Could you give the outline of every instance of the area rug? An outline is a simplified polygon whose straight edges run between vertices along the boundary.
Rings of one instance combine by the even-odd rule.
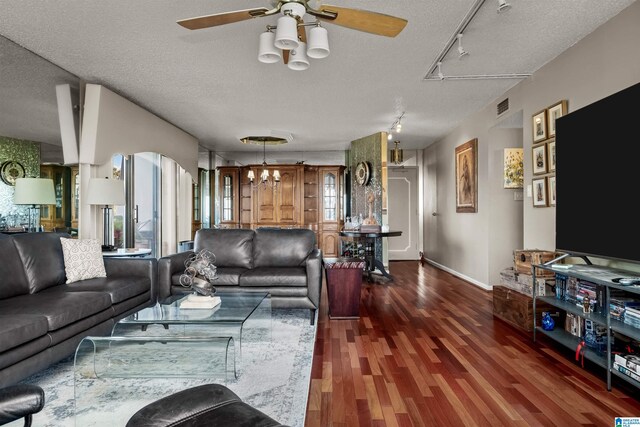
[[[263,318],[246,324],[243,333],[241,351],[237,351],[237,377],[228,369],[221,369],[207,378],[180,378],[181,363],[177,363],[172,378],[140,378],[96,379],[94,383],[79,380],[79,373],[74,370],[74,356],[70,357],[23,381],[41,386],[45,392],[45,409],[34,416],[33,427],[92,427],[104,426],[115,427],[124,426],[131,415],[145,404],[177,391],[205,383],[224,383],[244,401],[283,424],[295,427],[304,426],[316,327],[309,324],[309,310],[274,309],[268,325]],[[10,426],[21,426],[23,422],[13,422]],[[195,360],[199,355],[190,356],[187,352],[187,357]],[[218,363],[225,364],[222,357]],[[74,396],[78,390],[77,402]]]

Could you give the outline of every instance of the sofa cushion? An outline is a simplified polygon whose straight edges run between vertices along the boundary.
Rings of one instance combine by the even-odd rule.
[[[291,267],[302,266],[311,252],[315,247],[315,234],[312,230],[306,229],[259,229],[255,231],[254,246],[254,267]]]
[[[102,277],[79,281],[61,286],[66,292],[82,292],[86,291],[105,292],[110,295],[111,304],[116,304],[150,291],[151,287],[150,279],[147,277],[125,277],[111,278]]]
[[[217,278],[212,282],[213,286],[224,286],[239,285],[239,276],[249,269],[244,268],[235,268],[221,267],[216,269]],[[183,273],[177,273],[172,276],[172,285],[180,285],[180,277]]]
[[[0,239],[0,273],[0,299],[8,298],[13,296],[29,294],[29,286],[23,265],[13,239],[8,237]]]
[[[60,237],[71,237],[65,233],[48,233],[26,233],[13,236],[14,241],[24,267],[29,285],[30,293],[35,293],[47,288],[65,283],[66,278]]]
[[[256,286],[301,286],[305,287],[307,284],[307,277],[305,268],[301,267],[260,267],[247,271],[240,276],[239,286],[255,287]]]
[[[99,277],[106,277],[106,273],[104,263],[101,244],[95,239],[74,239],[61,237],[60,240],[62,248],[66,278],[67,284],[87,279],[91,279]]]
[[[48,325],[47,320],[44,316],[36,315],[0,315],[0,353],[23,344],[30,341],[47,334],[48,330]]]
[[[247,229],[201,229],[196,232],[194,242],[194,251],[197,253],[203,249],[207,249],[215,255],[216,259],[214,264],[218,267],[252,268],[253,245],[254,231]]]
[[[49,332],[66,326],[72,323],[91,316],[111,307],[109,294],[102,292],[66,292],[55,287],[34,294],[17,296],[7,300],[0,300],[0,312],[4,315],[27,314],[44,316],[47,321]]]

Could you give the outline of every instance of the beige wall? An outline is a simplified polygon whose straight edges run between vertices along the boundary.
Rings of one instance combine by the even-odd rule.
[[[504,119],[508,121],[513,114],[522,114],[523,127],[519,138],[505,137],[516,143],[518,139],[524,148],[525,170],[525,186],[531,183],[532,115],[562,99],[568,100],[569,113],[640,81],[640,57],[637,53],[640,40],[640,2],[636,2],[628,8],[566,51],[482,110],[475,114],[444,138],[424,151],[425,191],[425,251],[428,258],[438,265],[478,285],[487,287],[495,282],[499,269],[506,267],[506,255],[517,247],[509,247],[518,235],[522,236],[522,248],[554,249],[555,245],[555,208],[533,208],[531,198],[525,195],[522,207],[523,224],[521,229],[515,212],[515,219],[504,214],[514,204],[496,186],[494,172],[496,151],[504,142],[494,128],[501,122],[496,117],[496,103],[508,96],[511,110]],[[473,138],[479,138],[479,175],[478,214],[455,213],[454,151],[455,147]]]

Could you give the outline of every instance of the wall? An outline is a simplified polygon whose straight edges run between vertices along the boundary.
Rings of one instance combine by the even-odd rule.
[[[173,159],[197,180],[198,174],[198,142],[194,137],[102,86],[93,84],[87,84],[83,117],[80,150],[80,163],[99,165],[109,162],[114,154],[131,154],[143,152],[156,152]]]
[[[522,114],[523,127],[520,139],[524,149],[525,187],[531,183],[532,115],[562,99],[568,100],[570,112],[638,82],[640,78],[640,55],[629,53],[637,51],[637,43],[640,38],[640,2],[636,2],[540,69],[529,78],[515,86],[482,110],[475,114],[444,138],[426,149],[424,153],[425,183],[425,254],[430,261],[475,284],[488,288],[502,264],[499,260],[515,249],[511,243],[502,238],[512,238],[519,233],[517,217],[507,224],[496,220],[513,201],[495,197],[490,169],[495,152],[501,144],[492,128],[499,124],[495,114],[497,103],[508,97],[512,113],[507,113],[506,121],[513,114]],[[474,137],[479,140],[478,214],[455,213],[454,148]],[[554,249],[555,245],[555,208],[533,208],[531,198],[525,196],[523,205],[522,248]],[[502,226],[510,228],[496,235],[496,230]]]
[[[18,162],[25,167],[25,177],[40,177],[40,143],[4,137],[0,137],[0,165],[6,161],[11,160]],[[6,219],[8,226],[17,226],[28,223],[28,207],[24,206],[17,206],[13,204],[14,187],[6,184],[0,180],[0,216]]]

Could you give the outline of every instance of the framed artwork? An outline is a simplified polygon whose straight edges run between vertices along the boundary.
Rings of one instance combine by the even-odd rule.
[[[549,205],[552,206],[556,206],[556,177],[554,176],[550,176],[549,178],[548,176],[549,194]]]
[[[532,147],[532,155],[533,175],[542,174],[547,173],[547,159],[546,144],[542,144],[537,146]]]
[[[563,100],[551,106],[547,109],[548,113],[548,137],[554,137],[556,133],[556,127],[555,123],[557,119],[563,116],[567,113],[567,100]]]
[[[473,213],[477,212],[477,138],[475,138],[455,148],[455,166],[456,188],[456,212],[469,212]]]
[[[544,207],[548,206],[547,178],[548,177],[543,177],[539,178],[535,178],[532,180],[533,194],[533,207]]]
[[[553,173],[556,169],[556,161],[555,144],[555,140],[548,142],[547,145],[547,159],[548,171]]]
[[[504,148],[504,188],[508,189],[513,188],[523,188],[523,179],[524,175],[523,170],[523,148]]]
[[[547,130],[546,109],[537,113],[532,116],[533,141],[534,143],[542,141],[547,139]]]

